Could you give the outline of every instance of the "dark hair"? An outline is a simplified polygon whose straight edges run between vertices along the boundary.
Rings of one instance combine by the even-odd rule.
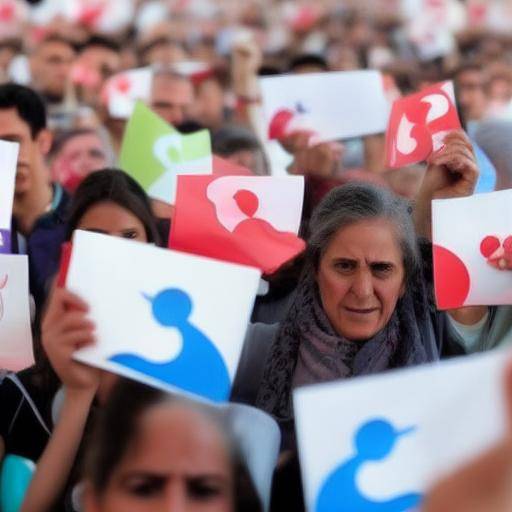
[[[306,66],[315,66],[319,68],[323,71],[328,71],[329,67],[327,62],[324,57],[319,55],[313,54],[302,54],[297,56],[292,59],[289,65],[289,71],[292,72],[296,71],[299,68]]]
[[[113,202],[129,211],[139,219],[144,226],[148,242],[158,244],[160,240],[148,197],[140,185],[132,178],[121,170],[115,169],[104,169],[92,173],[84,179],[77,189],[73,199],[67,225],[66,239],[70,239],[73,232],[88,209],[99,203],[109,201]]]
[[[161,391],[128,379],[122,379],[114,386],[107,403],[100,412],[86,454],[85,475],[95,492],[101,495],[106,489],[113,472],[123,457],[136,434],[138,423],[145,411],[158,404],[182,404],[198,411],[223,435],[230,455],[235,486],[235,510],[239,512],[261,512],[261,505],[248,471],[232,441],[226,419],[219,410],[207,405]]]
[[[97,35],[92,35],[81,47],[81,52],[91,47],[100,47],[117,53],[121,51],[121,45],[112,39]]]
[[[46,121],[46,108],[41,96],[32,89],[25,86],[13,83],[0,85],[0,110],[15,108],[19,116],[30,128],[32,138],[35,138],[47,126]]]
[[[421,267],[416,235],[411,215],[411,210],[407,201],[395,195],[390,191],[375,185],[366,183],[350,183],[331,190],[320,203],[313,213],[310,223],[310,236],[308,241],[306,258],[309,264],[317,269],[320,260],[332,239],[339,230],[352,224],[363,220],[383,218],[389,220],[394,225],[399,244],[401,248],[406,278],[410,278],[418,273]]]
[[[252,131],[244,127],[231,125],[222,127],[213,134],[212,141],[212,151],[220,156],[228,157],[237,152],[242,150],[255,151],[262,150],[261,145],[259,141]]]

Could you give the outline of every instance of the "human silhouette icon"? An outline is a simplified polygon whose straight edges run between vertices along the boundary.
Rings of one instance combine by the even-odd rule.
[[[193,306],[192,300],[187,293],[179,289],[172,288],[161,291],[155,297],[143,296],[150,302],[153,316],[156,321],[164,327],[175,328],[180,332],[183,341],[180,353],[173,360],[161,363],[153,362],[134,354],[119,354],[112,356],[110,360],[136,371],[184,390],[218,402],[227,400],[230,390],[230,377],[223,358],[211,340],[189,321]]]
[[[403,512],[412,510],[420,504],[421,494],[412,493],[381,501],[374,500],[362,494],[357,484],[357,475],[365,463],[384,460],[391,454],[399,438],[414,431],[413,427],[398,432],[388,421],[381,419],[376,419],[367,422],[358,429],[354,439],[355,454],[330,474],[321,488],[316,504],[315,512]]]
[[[284,263],[290,260],[304,249],[305,245],[304,241],[292,232],[283,232],[278,230],[267,220],[255,217],[259,207],[259,199],[254,192],[247,190],[239,190],[233,197],[239,208],[247,217],[237,225],[233,232],[234,238],[240,240],[239,249],[249,259],[253,260],[254,266],[261,268],[265,274],[272,274]]]

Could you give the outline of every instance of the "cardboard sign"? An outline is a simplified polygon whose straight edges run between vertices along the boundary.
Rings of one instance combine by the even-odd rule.
[[[66,282],[67,288],[81,297],[90,305],[90,316],[96,327],[97,345],[79,350],[75,355],[78,360],[167,390],[178,391],[218,402],[227,400],[236,370],[261,273],[254,269],[170,251],[149,245],[88,232],[77,231],[73,239],[73,249]]]
[[[173,249],[223,260],[257,267],[267,274],[275,272],[278,268],[301,252],[306,245],[297,235],[300,225],[304,192],[304,177],[256,177],[226,176],[221,178],[214,176],[179,176],[178,181],[178,191],[169,245]]]
[[[11,371],[19,371],[34,364],[34,360],[31,327],[29,295],[28,264],[28,256],[20,255],[0,255],[0,369],[7,369]]]
[[[107,107],[110,117],[118,119],[128,119],[132,114],[138,100],[148,102],[150,98],[153,72],[150,67],[141,68],[124,71],[113,76],[107,80],[102,91],[102,101]]]
[[[311,512],[368,512],[380,510],[419,511],[424,492],[437,480],[490,447],[504,435],[506,422],[502,381],[507,354],[495,352],[489,354],[453,359],[446,362],[372,376],[301,388],[294,391],[294,405],[297,433],[307,509]]]
[[[206,129],[185,136],[180,133],[142,103],[138,102],[126,127],[121,150],[119,163],[121,168],[134,178],[143,187],[150,197],[169,203],[174,203],[176,195],[176,179],[179,174],[212,174],[212,160],[210,134]]]
[[[435,289],[438,308],[449,309],[473,305],[489,305],[512,304],[512,272],[497,270],[497,261],[505,251],[512,251],[512,190],[473,195],[472,197],[432,201],[432,237],[433,241]]]
[[[18,143],[0,140],[0,164],[2,171],[0,174],[0,254],[7,254],[11,252],[11,224],[15,184],[19,147]]]
[[[452,82],[443,82],[425,89],[420,92],[394,101],[386,135],[386,165],[391,168],[397,168],[418,163],[428,158],[432,152],[439,150],[442,146],[444,137],[448,132],[461,128],[456,108],[454,91]]]
[[[260,79],[264,110],[267,122],[268,139],[279,139],[295,131],[309,131],[315,134],[314,141],[329,141],[343,139],[384,132],[388,121],[390,108],[385,96],[382,75],[376,71],[353,71],[349,72],[339,72],[273,76]]]

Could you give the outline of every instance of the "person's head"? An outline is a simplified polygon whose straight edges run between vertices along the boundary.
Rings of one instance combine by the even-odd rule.
[[[97,106],[100,98],[100,92],[106,80],[120,70],[121,64],[120,46],[114,41],[101,37],[95,36],[90,38],[81,51],[76,64],[77,68],[83,75],[84,79],[78,82],[79,88],[80,99],[87,104],[93,106]]]
[[[32,80],[35,88],[51,102],[58,102],[62,101],[65,95],[72,64],[75,58],[75,51],[73,45],[67,40],[58,36],[50,36],[36,46],[31,56],[30,61]]]
[[[47,186],[49,178],[45,165],[45,157],[50,149],[52,141],[52,137],[46,125],[46,109],[40,96],[30,88],[23,86],[9,83],[0,86],[0,139],[20,143],[16,177],[15,196],[20,197],[39,187]]]
[[[463,116],[466,121],[478,121],[485,117],[487,111],[489,98],[486,93],[486,75],[482,67],[476,64],[470,64],[460,67],[455,74],[455,82],[458,104]]]
[[[313,213],[310,223],[310,236],[307,248],[308,268],[315,276],[322,306],[333,328],[339,335],[351,340],[365,340],[371,338],[387,325],[400,299],[406,291],[408,281],[420,268],[419,258],[414,228],[407,203],[387,190],[374,185],[359,183],[352,183],[332,190],[322,201]]]
[[[293,58],[289,66],[289,72],[295,74],[302,74],[324,72],[330,70],[326,61],[323,56],[312,54],[303,54]]]
[[[81,181],[91,173],[114,164],[114,154],[105,137],[97,130],[86,128],[82,128],[63,132],[56,136],[49,155],[51,162],[51,171],[53,179],[59,182],[68,190],[74,191]]]
[[[252,171],[255,175],[268,175],[269,171],[267,161],[264,152],[258,139],[251,131],[246,128],[239,126],[226,126],[214,133],[212,140],[212,148],[214,153],[236,164],[247,168]]]
[[[159,243],[159,237],[148,197],[140,185],[123,171],[115,169],[104,169],[91,174],[82,181],[74,196],[67,225],[67,239],[69,240],[75,228],[151,243]]]
[[[163,70],[155,72],[152,82],[150,102],[150,108],[169,123],[175,127],[189,120],[194,103],[195,98],[193,84],[188,78],[171,71]]]
[[[247,471],[241,462],[229,432],[228,426],[218,410],[129,381],[124,380],[115,386],[107,404],[102,412],[89,448],[85,474],[85,512],[145,512],[186,512],[255,512],[262,509]]]
[[[157,37],[141,45],[139,52],[139,56],[140,60],[143,65],[169,65],[176,62],[186,60],[187,54],[180,43],[162,35],[161,37]]]
[[[204,79],[200,80],[196,87],[196,98],[195,102],[197,107],[197,118],[201,123],[211,129],[217,129],[222,125],[225,119],[225,92],[223,84],[220,79],[213,75]]]

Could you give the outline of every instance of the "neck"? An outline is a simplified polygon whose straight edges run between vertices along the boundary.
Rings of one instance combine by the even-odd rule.
[[[53,192],[51,185],[46,183],[38,187],[34,187],[28,192],[21,194],[15,194],[13,211],[13,215],[16,217],[18,229],[22,234],[26,235],[31,232],[38,218],[45,214],[52,200]]]

